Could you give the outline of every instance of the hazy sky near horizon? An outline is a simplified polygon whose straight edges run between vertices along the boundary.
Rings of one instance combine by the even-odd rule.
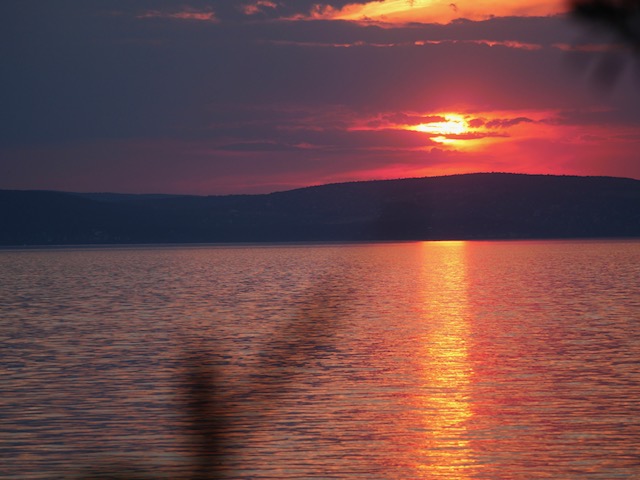
[[[640,177],[640,85],[634,60],[605,37],[596,35],[566,17],[564,1],[422,0],[172,0],[3,0],[0,4],[0,106],[0,189],[218,194],[266,192],[332,182],[423,176],[488,171]],[[591,71],[618,54],[626,68],[611,89],[598,89]]]

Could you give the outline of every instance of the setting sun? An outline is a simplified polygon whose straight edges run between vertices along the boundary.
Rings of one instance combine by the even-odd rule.
[[[463,116],[455,114],[444,115],[445,121],[433,122],[419,124],[409,128],[409,129],[425,133],[440,135],[459,135],[468,132],[468,125]]]

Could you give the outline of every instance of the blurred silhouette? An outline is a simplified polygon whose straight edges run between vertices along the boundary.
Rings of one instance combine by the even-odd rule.
[[[278,400],[296,381],[302,381],[309,364],[321,361],[334,350],[335,332],[345,312],[344,298],[353,297],[354,293],[350,288],[347,279],[321,275],[295,303],[294,315],[284,321],[280,329],[265,343],[247,388],[231,389],[222,383],[220,366],[215,365],[215,347],[186,345],[182,360],[183,372],[180,387],[187,424],[183,433],[187,436],[190,470],[182,475],[160,471],[134,463],[114,462],[110,464],[98,463],[84,469],[77,478],[84,480],[147,480],[161,478],[192,480],[214,480],[226,478],[239,478],[233,468],[234,452],[238,438],[232,439],[233,422],[247,415],[255,428],[266,429],[271,428],[264,414],[269,408],[278,408]]]
[[[624,50],[629,50],[637,60],[640,49],[640,0],[570,0],[570,15],[576,20],[591,27],[592,33],[611,43],[609,48],[602,49],[593,64],[593,76],[597,85],[605,89],[611,89],[615,84],[623,72],[629,58],[624,55]]]
[[[640,47],[640,0],[571,0],[571,13],[576,19],[587,22],[613,35],[617,40],[621,41],[630,47],[637,53]]]
[[[194,470],[191,478],[195,480],[215,479],[222,478],[226,463],[224,459],[225,453],[226,418],[227,419],[225,404],[220,397],[219,393],[220,383],[218,379],[218,373],[215,368],[207,366],[207,351],[192,351],[186,361],[186,384],[183,388],[186,394],[186,408],[190,422],[188,429],[192,446],[193,466]]]

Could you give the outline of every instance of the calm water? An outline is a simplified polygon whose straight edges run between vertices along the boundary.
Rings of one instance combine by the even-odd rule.
[[[360,245],[69,249],[0,252],[0,478],[80,478],[88,472],[132,467],[154,478],[187,478],[197,462],[198,426],[206,424],[192,404],[185,380],[194,368],[217,384],[215,406],[224,440],[217,450],[229,478],[494,479],[593,479],[640,478],[640,242],[634,241],[555,242],[440,242]]]

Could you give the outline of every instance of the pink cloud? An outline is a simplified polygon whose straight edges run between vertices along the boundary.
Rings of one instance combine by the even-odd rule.
[[[273,9],[277,7],[277,4],[271,1],[267,0],[259,0],[253,3],[242,5],[241,8],[242,12],[246,15],[254,15],[263,12],[265,8]]]

